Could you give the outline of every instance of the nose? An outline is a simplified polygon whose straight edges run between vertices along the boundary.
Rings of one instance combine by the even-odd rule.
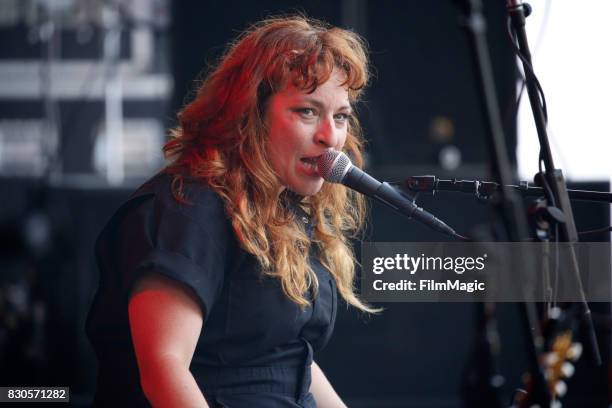
[[[337,145],[339,138],[338,129],[334,126],[334,122],[333,118],[325,118],[320,121],[317,130],[315,134],[315,143],[319,145],[325,146],[327,148],[335,147]]]

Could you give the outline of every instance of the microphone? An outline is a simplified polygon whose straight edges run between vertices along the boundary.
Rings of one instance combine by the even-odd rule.
[[[460,237],[453,229],[433,215],[419,207],[386,182],[382,183],[352,164],[348,156],[342,152],[334,150],[327,150],[324,154],[319,157],[317,164],[317,170],[320,176],[325,180],[332,183],[339,183],[344,185],[367,196],[375,199],[391,207],[397,211],[426,225],[435,230],[454,237]]]

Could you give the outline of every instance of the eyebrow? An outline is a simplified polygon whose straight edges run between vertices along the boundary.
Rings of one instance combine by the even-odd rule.
[[[310,97],[307,97],[303,98],[303,101],[311,104],[320,109],[324,107],[323,103],[322,103],[318,100]],[[348,105],[343,105],[338,108],[337,110],[345,110],[351,112],[352,112],[352,108],[351,105],[347,104]]]

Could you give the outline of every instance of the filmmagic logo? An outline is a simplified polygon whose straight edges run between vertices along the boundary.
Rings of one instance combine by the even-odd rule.
[[[434,291],[438,292],[451,291],[460,291],[470,293],[481,291],[485,291],[486,287],[485,283],[474,279],[472,282],[461,282],[458,280],[451,280],[449,279],[442,282],[438,282],[434,280],[420,280],[418,283],[413,281],[406,280],[402,280],[398,282],[384,282],[381,280],[375,280],[373,283],[373,289],[376,291]]]
[[[373,265],[372,272],[377,275],[393,270],[409,272],[412,275],[420,271],[452,271],[458,274],[462,274],[466,271],[481,271],[485,268],[486,253],[479,257],[452,257],[430,256],[421,255],[416,257],[405,254],[397,254],[393,257],[377,257],[373,258]]]

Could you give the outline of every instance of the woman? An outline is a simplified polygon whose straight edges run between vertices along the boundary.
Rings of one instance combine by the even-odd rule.
[[[328,149],[344,150],[358,166],[362,158],[358,123],[351,111],[368,79],[367,60],[362,41],[354,33],[301,17],[266,19],[245,32],[230,48],[199,89],[196,98],[179,113],[179,124],[164,149],[171,164],[137,190],[108,223],[97,241],[97,257],[102,278],[86,327],[100,363],[95,406],[217,407],[345,407],[311,356],[328,341],[334,324],[337,292],[349,303],[364,311],[373,311],[353,294],[354,258],[347,239],[358,231],[364,220],[364,200],[340,185],[324,184],[316,170],[316,158]]]

